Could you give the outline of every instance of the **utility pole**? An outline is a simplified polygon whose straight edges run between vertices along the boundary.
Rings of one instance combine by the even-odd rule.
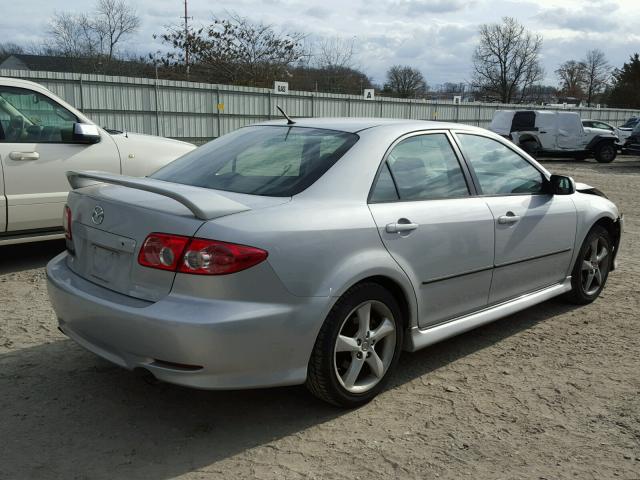
[[[189,21],[188,12],[188,0],[184,0],[184,23],[185,41],[184,46],[185,44],[185,56],[186,72],[187,82],[189,79],[190,68],[189,57],[189,36],[188,19]]]

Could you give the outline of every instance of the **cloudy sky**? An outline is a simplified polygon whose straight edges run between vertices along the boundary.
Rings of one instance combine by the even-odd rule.
[[[640,52],[640,0],[537,0],[533,1],[497,0],[248,0],[189,0],[190,15],[194,24],[203,24],[215,14],[231,11],[258,21],[272,24],[284,30],[303,32],[316,37],[336,37],[355,38],[358,66],[377,82],[383,83],[386,69],[393,64],[409,64],[421,70],[430,85],[469,80],[471,57],[477,38],[478,25],[497,21],[503,16],[512,16],[544,37],[542,62],[546,72],[546,83],[556,84],[554,71],[562,61],[573,58],[580,59],[588,49],[601,48],[613,66],[620,66],[633,52]],[[34,44],[45,42],[48,18],[56,11],[87,11],[92,5],[86,0],[5,0],[0,19],[0,42],[14,42],[20,44]],[[166,25],[179,22],[183,6],[183,0],[128,0],[137,10],[143,22],[140,31],[123,45],[127,50],[142,53],[158,50],[161,46],[151,34],[161,32]]]

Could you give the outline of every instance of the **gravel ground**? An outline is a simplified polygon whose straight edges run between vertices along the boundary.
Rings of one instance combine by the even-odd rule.
[[[623,157],[608,165],[586,162],[546,161],[547,168],[601,188],[623,209],[627,222],[618,271],[612,274],[600,300],[580,309],[556,299],[414,354],[405,354],[389,389],[368,405],[355,411],[340,411],[314,400],[302,387],[240,392],[203,392],[161,384],[153,385],[82,350],[56,331],[56,320],[47,300],[43,265],[63,246],[59,242],[0,248],[0,479],[58,478],[63,479],[336,478],[477,478],[578,479],[640,478],[640,291],[640,158]]]

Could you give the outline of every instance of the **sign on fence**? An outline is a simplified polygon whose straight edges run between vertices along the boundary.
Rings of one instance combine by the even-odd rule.
[[[374,100],[375,94],[375,90],[373,89],[364,89],[364,99],[367,100]]]
[[[289,90],[288,82],[284,82],[276,81],[274,83],[274,92],[277,94],[288,94],[288,88]]]

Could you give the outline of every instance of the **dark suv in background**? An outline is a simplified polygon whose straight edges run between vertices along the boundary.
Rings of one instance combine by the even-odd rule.
[[[631,135],[627,139],[625,143],[622,148],[622,152],[628,154],[640,154],[640,118],[638,118],[633,129]]]

